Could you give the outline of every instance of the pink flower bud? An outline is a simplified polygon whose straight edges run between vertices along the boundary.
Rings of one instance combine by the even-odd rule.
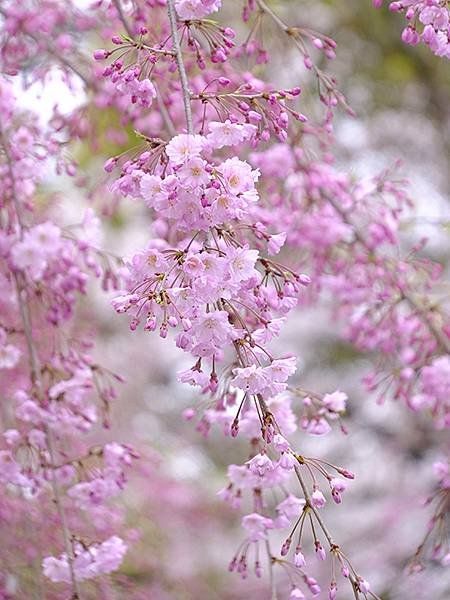
[[[300,274],[298,279],[301,284],[305,286],[307,286],[311,283],[311,279],[308,275],[304,274]]]
[[[322,40],[318,38],[314,38],[316,39],[313,39],[313,44],[316,48],[321,49],[325,48],[324,47],[324,44]]]
[[[366,580],[362,579],[358,579],[358,584],[359,588],[362,593],[369,593],[370,591],[370,585]]]
[[[289,452],[283,452],[281,455],[279,462],[280,467],[286,470],[292,470],[296,464],[296,460],[294,456]]]
[[[304,580],[308,587],[312,595],[316,596],[316,595],[320,594],[321,590],[321,589],[316,580],[312,577],[308,576],[304,576]]]
[[[210,382],[209,383],[209,389],[212,394],[213,394],[217,391],[218,387],[218,381],[217,376],[214,372],[214,374],[211,374]]]
[[[304,556],[299,546],[297,546],[294,556],[294,565],[298,568],[302,568],[306,566],[306,561]]]
[[[225,36],[231,38],[235,38],[235,32],[232,28],[228,27],[227,27],[223,29],[223,32]]]
[[[312,504],[317,508],[321,508],[325,505],[326,501],[326,500],[324,496],[320,490],[316,489],[311,496]]]
[[[59,35],[56,41],[56,46],[61,50],[66,50],[70,49],[73,45],[73,41],[71,36],[67,34],[62,34],[60,35]]]
[[[251,122],[256,123],[260,122],[262,120],[262,116],[258,112],[251,110],[250,110],[247,115],[248,118]]]
[[[291,544],[292,540],[291,538],[287,538],[283,544],[280,552],[281,556],[285,556],[288,554]]]
[[[189,421],[193,419],[195,415],[195,411],[191,408],[188,408],[183,411],[182,416],[186,421]]]
[[[355,474],[350,471],[346,469],[337,469],[337,470],[339,473],[340,474],[348,479],[352,479],[351,480],[355,479]]]
[[[232,572],[236,570],[237,563],[237,559],[235,556],[230,563],[228,568],[229,572]]]
[[[328,594],[328,600],[336,600],[337,596],[337,587],[336,582],[331,582]]]
[[[290,595],[289,600],[304,600],[305,598],[305,596],[301,590],[297,587],[296,587],[294,588],[293,588]]]
[[[261,566],[258,560],[257,562],[256,560],[255,565],[255,573],[256,577],[261,578],[262,576],[262,571]]]
[[[341,569],[341,575],[342,573],[343,577],[348,578],[350,576],[350,572],[348,567],[344,566]]]
[[[275,434],[273,439],[273,443],[275,448],[278,452],[285,452],[290,449],[289,448],[289,444],[287,440],[281,435],[279,434]]]
[[[326,560],[326,554],[325,550],[319,541],[316,541],[315,543],[315,547],[316,555],[318,559],[323,561]]]
[[[95,60],[99,61],[104,60],[108,57],[110,53],[107,50],[103,49],[97,49],[96,51],[95,49],[93,56]]]
[[[182,324],[184,331],[188,331],[192,328],[192,324],[191,320],[187,318],[183,318],[182,320]]]
[[[148,331],[154,331],[156,328],[156,317],[153,315],[148,316],[146,322],[144,329]]]
[[[117,159],[116,157],[112,157],[105,162],[104,166],[104,170],[109,173],[112,172],[115,167],[117,163]]]

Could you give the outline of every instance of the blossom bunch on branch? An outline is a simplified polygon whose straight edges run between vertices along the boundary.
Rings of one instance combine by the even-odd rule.
[[[408,22],[407,26],[402,33],[402,40],[406,43],[414,46],[421,42],[425,43],[435,55],[439,57],[450,58],[450,43],[449,39],[450,23],[450,15],[449,6],[447,0],[401,0],[389,2],[389,10],[395,13],[403,12]],[[379,7],[383,4],[383,0],[373,0],[375,6]]]
[[[332,74],[318,65],[335,57],[336,42],[305,24],[290,26],[267,1],[244,1],[242,19],[249,32],[245,40],[221,19],[235,3],[216,0],[100,0],[84,11],[71,3],[28,1],[19,6],[9,1],[0,8],[2,42],[0,92],[0,278],[1,286],[0,349],[1,391],[6,400],[0,449],[2,499],[13,523],[26,517],[28,505],[51,522],[48,532],[39,530],[38,552],[30,552],[27,567],[46,576],[39,597],[57,597],[61,588],[73,599],[114,596],[114,583],[108,576],[120,568],[129,545],[121,511],[113,504],[124,488],[138,452],[108,435],[116,383],[123,379],[95,360],[87,305],[93,280],[100,280],[103,291],[113,293],[113,310],[128,317],[131,332],[143,330],[172,340],[191,360],[177,380],[194,388],[203,401],[182,414],[205,437],[216,424],[231,440],[244,441],[249,452],[227,467],[228,482],[218,496],[241,513],[242,540],[228,568],[245,580],[251,569],[258,579],[267,575],[272,599],[328,595],[329,600],[351,593],[355,599],[379,598],[328,525],[324,508],[330,500],[341,506],[354,473],[337,460],[311,455],[293,435],[298,431],[316,436],[329,434],[337,423],[345,434],[344,416],[349,398],[344,390],[305,389],[298,379],[298,358],[283,347],[282,336],[304,305],[326,305],[345,339],[371,359],[373,366],[363,382],[382,404],[390,395],[406,406],[419,422],[427,417],[439,431],[450,427],[450,328],[447,307],[435,292],[443,267],[422,257],[423,242],[405,251],[400,234],[402,217],[413,205],[395,168],[366,181],[356,180],[333,165],[333,117],[340,108],[354,115]],[[151,225],[148,243],[121,262],[101,248],[100,221],[91,207],[75,226],[61,222],[55,203],[41,203],[40,186],[51,168],[75,181],[88,198],[102,197],[105,216],[130,197]],[[19,73],[26,83],[48,81],[56,69],[68,91],[80,80],[87,95],[79,107],[65,114],[55,105],[50,121],[43,126],[35,113],[20,108],[12,82]],[[446,447],[434,468],[438,482],[429,500],[433,513],[427,533],[411,563],[415,572],[430,558],[448,566],[449,471]],[[404,12],[409,24],[402,37],[408,43],[425,42],[437,56],[448,56],[448,2],[390,2],[391,11]],[[115,115],[104,136],[120,148],[104,164],[109,191],[103,178],[87,183],[66,151],[70,142],[87,140],[91,149],[98,149],[101,118],[90,120],[91,109]],[[263,31],[272,26],[300,53],[305,80],[282,88],[256,76],[272,58]],[[317,88],[319,119],[305,109],[302,97],[311,72]],[[95,33],[104,45],[89,58],[84,43]],[[315,574],[314,559],[327,565],[326,588]],[[121,152],[131,138],[141,145]],[[6,572],[15,572],[12,559]]]

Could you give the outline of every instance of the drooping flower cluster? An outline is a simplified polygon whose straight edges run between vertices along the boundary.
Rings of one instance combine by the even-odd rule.
[[[44,80],[48,78],[55,62],[63,73],[68,85],[75,77],[88,81],[84,71],[87,63],[80,50],[80,40],[82,35],[94,28],[97,22],[94,16],[78,9],[77,3],[69,0],[63,4],[52,0],[29,0],[19,3],[9,0],[5,0],[0,8],[0,16],[3,20],[1,32],[2,51],[1,56],[2,73],[15,76],[20,70],[29,75],[29,82]],[[34,58],[39,55],[45,58],[38,66],[34,65]]]
[[[250,248],[247,237],[256,233],[265,237],[270,250],[278,252],[284,236],[269,235],[265,229],[248,222],[249,207],[259,200],[255,185],[259,175],[248,163],[235,157],[219,162],[213,161],[212,152],[227,145],[234,145],[255,134],[255,129],[252,125],[212,122],[208,136],[183,134],[176,136],[166,145],[144,153],[135,161],[124,166],[125,173],[113,185],[122,192],[143,199],[159,219],[163,219],[182,236],[177,248],[171,248],[165,240],[153,240],[147,249],[137,254],[128,263],[130,292],[114,299],[113,304],[118,312],[127,312],[132,315],[131,329],[135,329],[143,321],[145,329],[152,331],[158,328],[161,336],[165,338],[170,327],[178,332],[177,345],[194,356],[197,361],[193,368],[180,375],[181,380],[216,392],[220,383],[225,389],[230,385],[241,390],[244,394],[268,398],[286,389],[286,381],[295,370],[295,357],[273,358],[265,348],[266,343],[278,334],[286,314],[295,307],[301,286],[310,283],[307,275],[298,275],[269,258],[262,257],[258,250]],[[216,366],[228,347],[237,355],[237,364],[223,381],[219,382]]]
[[[191,131],[173,138],[167,143],[150,137],[148,150],[122,166],[120,178],[112,186],[117,192],[144,200],[153,213],[160,237],[129,261],[129,292],[112,301],[117,311],[132,314],[131,328],[135,330],[142,321],[146,330],[158,329],[163,338],[174,327],[177,345],[194,356],[197,361],[192,368],[179,374],[181,380],[212,394],[216,405],[198,421],[198,429],[206,434],[215,421],[234,436],[249,431],[253,458],[242,470],[243,485],[253,490],[256,512],[244,518],[243,525],[250,533],[249,541],[252,545],[266,539],[269,531],[290,524],[283,519],[275,521],[267,515],[260,491],[286,482],[292,471],[299,477],[306,510],[296,513],[300,520],[324,505],[325,499],[313,474],[311,492],[298,470],[305,466],[304,458],[293,451],[285,438],[284,417],[289,414],[290,395],[278,395],[284,391],[295,364],[292,358],[275,359],[265,345],[278,335],[282,319],[296,302],[298,284],[308,282],[279,263],[261,256],[261,249],[279,252],[287,237],[289,244],[309,249],[319,275],[316,286],[334,290],[342,302],[337,311],[345,315],[365,302],[376,302],[374,312],[364,311],[377,321],[381,298],[386,301],[388,292],[373,285],[385,275],[394,297],[405,292],[405,282],[413,286],[412,276],[422,272],[415,264],[404,282],[389,253],[374,261],[371,256],[381,248],[397,244],[397,223],[406,198],[400,188],[381,175],[372,189],[358,188],[326,164],[310,162],[286,145],[277,145],[266,151],[253,153],[250,160],[273,180],[268,179],[265,202],[259,202],[255,189],[256,175],[248,164],[235,157],[222,160],[213,157],[220,148],[261,140],[250,117],[233,94],[192,94],[186,89],[185,68],[175,44],[187,116],[191,115],[191,101],[210,102],[222,110],[223,123],[206,119],[207,110],[199,124],[202,136]],[[327,419],[337,419],[345,408],[346,395],[339,392],[322,396],[301,391],[305,410],[302,427],[317,435],[330,430]],[[368,319],[366,332],[360,320],[349,334],[360,348],[376,348],[385,353],[399,352],[394,339],[383,336],[393,325],[403,333],[408,320],[401,311],[386,320],[386,330],[377,331]],[[432,324],[414,314],[410,319],[419,324],[420,337],[407,338],[406,345],[430,349],[426,361],[438,351]],[[341,562],[343,577],[350,577],[355,593],[371,594],[367,582]],[[346,484],[314,465],[329,483],[332,496],[338,504]],[[367,211],[367,199],[381,191],[389,198],[375,217]],[[362,245],[367,261],[350,254],[351,265],[343,260],[341,247],[354,249]],[[232,566],[245,576],[249,545]],[[224,497],[236,505],[241,495],[239,486],[234,493],[225,490]],[[231,353],[231,365],[221,374],[216,365]],[[273,177],[278,176],[285,187],[281,193],[274,190]],[[325,556],[319,538],[313,534],[317,555]],[[109,172],[119,163],[116,157],[105,165]],[[330,596],[335,597],[337,587],[334,578],[330,585]],[[269,233],[275,222],[282,225],[274,235]],[[273,168],[274,153],[280,162],[280,169]],[[290,195],[306,205],[285,201]],[[414,297],[407,301],[419,313]],[[417,367],[423,366],[423,356],[418,357]],[[263,13],[267,10],[264,3],[257,2]],[[323,530],[334,553],[334,545]],[[273,205],[279,210],[274,219]],[[314,135],[314,128],[304,130]]]
[[[126,552],[127,548],[122,539],[116,536],[112,537],[100,544],[93,544],[86,548],[79,544],[75,544],[74,551],[73,569],[75,574],[75,578],[79,581],[92,578],[115,571],[120,565]],[[59,558],[52,557],[44,558],[43,565],[44,574],[54,582],[60,582],[71,583],[71,576],[68,555],[63,553]]]
[[[329,600],[338,597],[337,569],[358,598],[378,598],[331,535],[321,512],[329,498],[340,505],[352,472],[298,451],[288,439],[299,427],[312,435],[327,434],[346,412],[346,392],[317,393],[289,383],[296,371],[296,357],[272,349],[298,299],[330,297],[348,340],[377,359],[374,371],[365,378],[369,390],[390,391],[416,412],[429,413],[439,428],[449,427],[449,325],[445,312],[433,302],[432,289],[441,267],[399,252],[399,220],[408,201],[399,182],[383,174],[367,184],[337,172],[315,147],[328,150],[334,107],[348,107],[334,80],[317,67],[312,58],[316,52],[332,60],[337,46],[331,38],[306,27],[290,27],[262,0],[245,2],[244,21],[254,18],[248,39],[240,46],[233,30],[207,18],[221,7],[221,0],[177,0],[98,3],[86,13],[69,3],[28,1],[24,3],[4,2],[2,66],[7,73],[25,72],[42,81],[56,64],[70,86],[75,76],[89,87],[97,111],[117,110],[119,124],[107,130],[108,141],[124,142],[130,123],[146,146],[127,160],[120,155],[107,160],[106,172],[121,171],[111,187],[115,196],[132,197],[148,208],[154,236],[144,249],[126,261],[122,294],[112,300],[116,312],[129,314],[131,329],[157,330],[163,339],[173,333],[177,346],[192,357],[193,366],[179,373],[179,381],[198,387],[206,398],[206,411],[185,410],[186,419],[197,417],[197,430],[206,436],[215,423],[228,435],[245,438],[251,447],[247,462],[228,466],[229,484],[219,495],[234,508],[242,508],[245,539],[229,567],[245,578],[252,560],[257,578],[263,574],[262,552],[267,552],[272,581],[275,569],[289,572],[292,600],[321,594],[320,583],[310,575],[309,546],[320,562],[330,556]],[[12,88],[0,79],[2,184],[0,249],[1,271],[0,370],[9,372],[3,391],[9,402],[8,425],[0,445],[0,478],[6,506],[21,509],[36,498],[54,524],[54,535],[42,549],[44,575],[53,582],[68,584],[74,599],[80,597],[78,583],[106,575],[119,568],[128,546],[117,534],[117,519],[108,502],[122,491],[135,453],[129,446],[112,441],[91,447],[80,433],[94,433],[99,420],[108,428],[113,376],[92,359],[89,341],[78,335],[74,308],[92,276],[101,277],[104,289],[118,288],[116,274],[97,246],[98,221],[90,210],[81,223],[83,238],[77,239],[72,228],[52,222],[51,210],[34,201],[44,166],[55,160],[58,172],[74,175],[76,166],[60,154],[62,137],[87,138],[90,127],[84,108],[68,116],[55,109],[50,130],[42,133],[35,120],[13,110]],[[261,64],[270,60],[262,40],[262,21],[270,19],[295,45],[319,83],[319,99],[326,108],[325,120],[318,126],[290,106],[300,95],[300,86],[279,90],[234,66],[242,55]],[[426,42],[436,55],[448,56],[448,6],[439,0],[415,1],[391,2],[391,10],[404,11],[410,23],[403,36],[407,43]],[[444,535],[448,514],[448,467],[438,462],[437,510],[429,529]],[[113,49],[95,51],[93,73],[77,47],[81,33],[101,27],[101,36],[112,41]],[[431,555],[448,564],[448,547],[438,538]],[[279,553],[273,549],[277,535],[285,537]],[[310,277],[284,263],[300,263]],[[297,131],[288,137],[292,120]]]
[[[250,533],[243,551],[230,566],[246,577],[248,550],[254,546],[258,558],[260,541],[267,539],[268,530],[289,528],[294,517],[300,526],[300,547],[304,521],[311,523],[315,552],[322,559],[327,558],[314,522],[329,543],[332,556],[342,565],[342,575],[349,579],[354,589],[364,595],[369,591],[332,539],[317,511],[326,502],[313,471],[325,478],[335,503],[340,503],[346,482],[327,471],[319,460],[306,458],[294,452],[285,437],[297,428],[290,406],[290,396],[285,394],[288,378],[297,370],[294,356],[273,357],[268,345],[279,333],[286,316],[296,305],[301,286],[309,284],[310,278],[261,253],[278,254],[287,238],[283,232],[270,233],[270,228],[252,217],[259,200],[256,184],[260,173],[238,157],[216,158],[218,151],[254,140],[258,130],[252,122],[227,119],[223,122],[209,121],[204,135],[191,132],[177,135],[167,142],[149,138],[147,150],[121,165],[121,174],[112,187],[118,193],[144,201],[151,211],[162,237],[152,240],[146,248],[127,261],[127,291],[111,301],[117,312],[130,314],[132,331],[142,325],[148,331],[158,330],[164,339],[173,328],[178,346],[193,356],[196,361],[192,368],[179,374],[180,381],[199,387],[214,399],[215,407],[204,414],[197,425],[206,434],[212,422],[219,422],[234,438],[241,431],[252,443],[252,458],[246,465],[229,467],[240,483],[233,492],[233,481],[223,494],[235,507],[243,486],[253,491],[254,513],[243,517],[243,528]],[[276,521],[267,515],[264,490],[288,484],[294,474],[305,498],[287,512],[278,505]],[[315,433],[326,433],[326,416],[333,418],[344,411],[346,395],[336,392],[316,401],[321,405],[310,422],[316,421]],[[321,590],[299,563],[297,575],[310,589]],[[348,470],[332,466],[336,473],[348,478],[355,477]],[[105,164],[108,173],[121,162],[116,157]],[[281,552],[282,557],[289,553],[289,537]],[[178,69],[184,74],[184,66],[178,53]],[[329,589],[338,590],[334,574]],[[260,576],[261,568],[257,557],[254,570]],[[218,365],[227,359],[230,365],[220,370]],[[186,100],[186,114],[191,115],[190,100]]]
[[[71,583],[74,597],[78,597],[78,581],[116,570],[126,552],[126,544],[113,531],[114,515],[106,501],[122,489],[126,480],[125,469],[135,455],[128,447],[115,443],[92,448],[78,434],[90,432],[101,416],[105,426],[109,426],[109,405],[115,394],[111,383],[119,378],[96,363],[89,352],[90,340],[85,335],[76,336],[71,332],[77,300],[86,294],[88,279],[101,277],[106,288],[116,280],[109,261],[98,249],[99,219],[88,209],[79,227],[84,229],[84,240],[73,235],[77,227],[60,226],[51,221],[48,214],[41,215],[36,202],[37,188],[52,158],[59,171],[64,165],[67,174],[73,174],[72,165],[64,161],[56,134],[36,126],[36,117],[17,107],[11,85],[2,77],[0,84],[2,107],[0,122],[1,219],[3,227],[0,233],[0,269],[1,289],[0,366],[2,373],[2,394],[8,401],[8,428],[3,432],[0,447],[2,497],[14,497],[17,505],[38,502],[42,505],[42,520],[50,498],[59,537],[37,551],[42,556],[65,549],[59,560],[49,556],[43,560],[44,574],[54,581]],[[95,506],[102,527],[97,527],[99,535],[110,535],[105,542],[97,542],[94,527],[87,533],[82,511],[91,510]],[[103,459],[106,467],[96,472],[95,468]],[[20,505],[16,510],[26,512]]]
[[[389,8],[393,13],[401,12],[405,12],[405,17],[409,23],[402,33],[402,40],[406,43],[412,45],[416,45],[420,42],[425,43],[436,56],[450,58],[450,12],[447,0],[401,0],[389,2]],[[377,7],[382,6],[383,0],[374,0],[374,5]]]
[[[441,265],[417,257],[420,246],[404,257],[397,257],[396,249],[400,243],[399,230],[400,218],[410,203],[401,181],[395,180],[395,173],[382,173],[371,181],[355,183],[329,166],[305,161],[286,145],[280,145],[263,152],[252,152],[251,162],[261,170],[262,176],[271,174],[271,184],[266,194],[271,206],[277,207],[280,220],[287,232],[287,245],[307,253],[304,263],[310,265],[315,289],[326,296],[332,292],[333,310],[343,318],[344,336],[361,350],[371,352],[377,351],[383,358],[364,380],[370,390],[379,390],[379,398],[382,402],[389,392],[415,411],[428,411],[439,428],[448,427],[448,404],[445,399],[446,379],[445,367],[450,343],[448,317],[444,309],[433,305],[427,298],[434,283],[441,276]],[[268,208],[254,207],[255,218],[266,224],[270,219]],[[277,173],[273,172],[273,164],[279,155],[279,160]],[[374,199],[383,192],[384,203]],[[281,204],[280,198],[288,199],[286,205]]]

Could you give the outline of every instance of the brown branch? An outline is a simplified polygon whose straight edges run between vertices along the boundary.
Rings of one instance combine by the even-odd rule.
[[[167,0],[167,4],[169,20],[173,45],[175,52],[179,73],[186,119],[187,128],[188,134],[193,134],[193,127],[192,112],[190,102],[190,96],[189,85],[183,59],[177,27],[177,18],[174,4],[174,0]]]

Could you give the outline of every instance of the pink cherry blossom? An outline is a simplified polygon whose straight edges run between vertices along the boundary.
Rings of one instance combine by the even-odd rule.
[[[249,539],[254,542],[268,538],[267,537],[267,530],[272,528],[273,524],[271,519],[263,517],[263,516],[257,513],[253,513],[243,517],[242,522],[243,527],[249,532]]]
[[[74,570],[76,579],[80,581],[92,578],[102,574],[106,574],[116,570],[121,563],[127,550],[126,544],[118,536],[113,536],[102,543],[91,546],[87,551],[80,547],[75,551]],[[43,565],[44,575],[54,582],[70,582],[70,572],[67,554],[62,554],[59,558],[53,557],[46,557],[43,561]]]

